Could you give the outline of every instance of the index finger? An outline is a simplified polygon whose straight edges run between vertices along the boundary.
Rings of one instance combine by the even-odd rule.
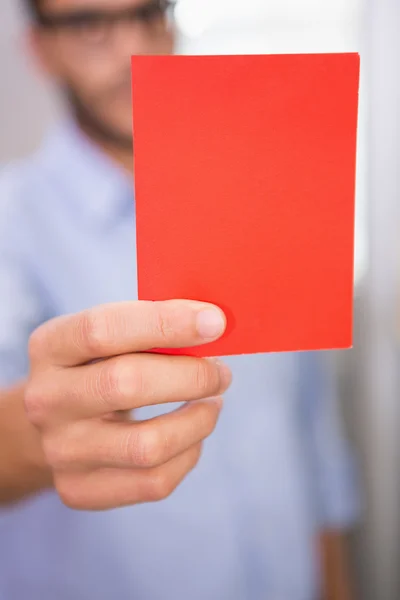
[[[77,314],[57,318],[40,327],[32,336],[30,346],[31,363],[44,360],[58,366],[77,366],[98,359],[124,354],[149,351],[155,348],[180,348],[197,346],[212,342],[222,336],[226,327],[226,319],[223,312],[215,306],[210,304],[185,300],[173,300],[162,302],[127,302],[100,306]]]

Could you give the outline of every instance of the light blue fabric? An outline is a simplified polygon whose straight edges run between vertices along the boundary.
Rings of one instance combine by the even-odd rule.
[[[205,446],[202,462],[170,499],[158,504],[149,504],[106,513],[78,513],[65,508],[52,492],[20,506],[0,512],[0,596],[1,600],[310,600],[318,596],[318,570],[315,556],[317,531],[321,526],[341,527],[351,523],[357,514],[354,474],[347,448],[340,431],[336,395],[321,355],[312,353],[228,358],[235,377],[216,431]],[[136,298],[134,203],[131,182],[69,124],[56,130],[32,159],[4,170],[0,186],[0,384],[5,386],[27,375],[26,351],[28,336],[35,327],[48,318],[103,303]],[[155,415],[155,409],[147,409],[140,416]]]

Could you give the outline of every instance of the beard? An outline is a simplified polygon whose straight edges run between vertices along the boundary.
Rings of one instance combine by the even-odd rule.
[[[68,103],[78,123],[88,134],[92,136],[100,142],[113,146],[121,150],[128,151],[132,151],[133,139],[133,135],[124,133],[106,122],[106,120],[97,115],[71,86],[65,86],[65,92]]]

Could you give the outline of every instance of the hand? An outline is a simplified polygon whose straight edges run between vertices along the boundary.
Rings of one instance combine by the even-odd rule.
[[[164,499],[173,491],[199,460],[202,441],[214,431],[222,403],[220,396],[230,385],[231,375],[227,367],[216,361],[177,356],[158,355],[145,352],[154,348],[188,347],[208,343],[220,337],[226,328],[225,316],[215,306],[189,301],[169,301],[159,303],[135,302],[102,306],[76,315],[58,318],[40,327],[32,336],[30,343],[31,375],[25,391],[25,406],[28,418],[39,431],[46,460],[52,472],[55,487],[64,503],[74,509],[99,510]],[[109,417],[142,406],[187,401],[183,407],[173,413],[142,422],[128,422]]]
[[[348,550],[348,541],[344,532],[337,530],[321,531],[319,542],[321,556],[323,595],[323,600],[350,600],[354,598],[352,574]]]

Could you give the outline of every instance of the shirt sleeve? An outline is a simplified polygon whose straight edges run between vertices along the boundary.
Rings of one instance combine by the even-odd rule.
[[[299,389],[300,395],[300,416],[306,451],[309,462],[310,486],[314,504],[314,512],[317,518],[319,529],[345,529],[355,524],[359,517],[361,507],[355,457],[348,441],[345,435],[340,413],[338,396],[335,383],[335,377],[323,353],[306,353],[301,356],[300,381]]]
[[[40,295],[34,284],[34,278],[28,267],[24,257],[27,250],[25,246],[26,240],[23,231],[22,214],[19,198],[20,180],[20,173],[8,171],[0,173],[0,388],[9,386],[25,378],[28,372],[28,342],[31,332],[44,320]]]

